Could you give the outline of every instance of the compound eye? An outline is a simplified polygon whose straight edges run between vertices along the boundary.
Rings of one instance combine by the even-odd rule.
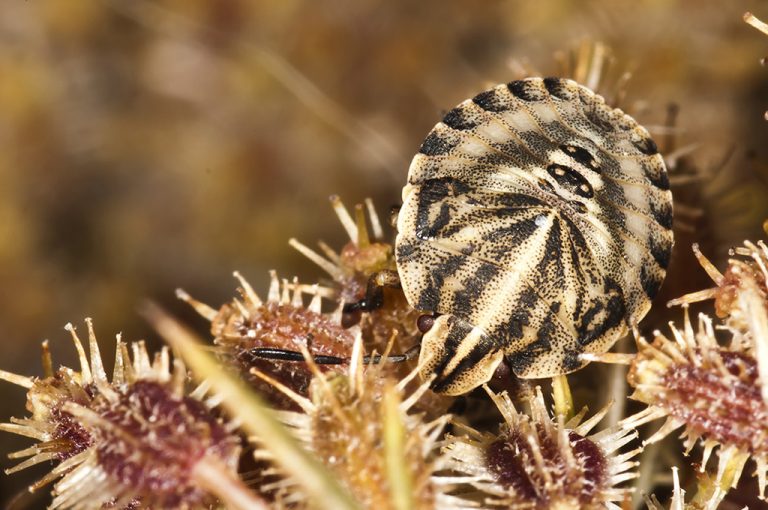
[[[417,327],[422,334],[426,334],[430,330],[434,324],[436,316],[432,315],[425,314],[418,317],[417,322]]]

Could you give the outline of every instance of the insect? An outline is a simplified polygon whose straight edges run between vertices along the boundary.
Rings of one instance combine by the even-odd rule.
[[[579,357],[584,353],[603,353],[645,315],[665,276],[672,249],[672,199],[664,161],[648,132],[629,116],[606,105],[603,98],[571,80],[556,78],[527,78],[487,90],[449,111],[428,135],[411,163],[398,217],[395,255],[400,281],[408,302],[417,310],[434,313],[436,317],[422,339],[420,357],[424,374],[435,374],[434,391],[460,395],[489,380],[503,359],[518,378],[541,378],[572,372],[587,363]]]

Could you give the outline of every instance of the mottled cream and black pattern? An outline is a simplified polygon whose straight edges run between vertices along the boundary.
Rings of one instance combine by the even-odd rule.
[[[663,280],[673,244],[672,199],[664,163],[647,131],[622,111],[608,107],[602,97],[570,80],[555,78],[530,78],[495,87],[455,107],[430,132],[411,164],[397,223],[396,259],[402,285],[410,304],[419,310],[441,314],[423,338],[421,352],[425,375],[436,374],[434,390],[449,394],[464,393],[488,380],[503,358],[521,378],[548,377],[573,371],[586,364],[578,357],[583,352],[605,353],[631,324],[642,319]]]

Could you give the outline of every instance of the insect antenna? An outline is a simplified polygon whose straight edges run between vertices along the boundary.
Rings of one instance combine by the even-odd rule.
[[[292,350],[272,348],[256,348],[249,351],[249,355],[253,358],[293,362],[306,362],[304,356],[301,352]],[[379,364],[383,360],[393,363],[401,363],[415,358],[419,354],[420,345],[417,344],[406,351],[405,353],[396,355],[367,355],[363,357],[363,364]],[[337,365],[349,362],[351,358],[328,355],[313,355],[312,360],[319,365]]]

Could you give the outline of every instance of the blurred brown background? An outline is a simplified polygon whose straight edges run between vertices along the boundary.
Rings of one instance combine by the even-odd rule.
[[[249,0],[5,0],[0,7],[0,368],[23,374],[40,374],[39,341],[49,337],[57,364],[75,362],[64,324],[92,316],[102,343],[109,345],[118,330],[129,340],[154,337],[135,311],[144,298],[155,299],[205,333],[205,325],[173,298],[173,289],[179,286],[216,307],[231,296],[235,286],[231,271],[238,268],[263,291],[269,268],[312,281],[320,273],[286,245],[292,235],[311,245],[319,237],[338,247],[344,238],[326,198],[336,192],[350,205],[371,195],[383,214],[398,201],[409,160],[442,112],[494,83],[511,80],[521,63],[551,75],[558,73],[554,55],[587,40],[604,41],[612,51],[612,69],[633,71],[628,97],[641,103],[637,118],[649,126],[663,125],[669,103],[680,105],[681,144],[697,144],[690,157],[706,176],[689,195],[701,213],[678,246],[688,254],[691,239],[703,239],[709,253],[723,255],[728,245],[758,234],[768,209],[765,186],[768,73],[757,61],[768,52],[768,38],[742,22],[746,9],[768,19],[768,3],[756,1],[672,0],[537,1]],[[0,383],[0,421],[24,414],[24,390]],[[674,295],[706,284],[697,268],[672,274],[666,294]],[[0,478],[0,502],[41,473],[40,469]],[[4,453],[30,443],[0,432],[1,467],[12,465]],[[732,151],[728,164],[719,164]]]

